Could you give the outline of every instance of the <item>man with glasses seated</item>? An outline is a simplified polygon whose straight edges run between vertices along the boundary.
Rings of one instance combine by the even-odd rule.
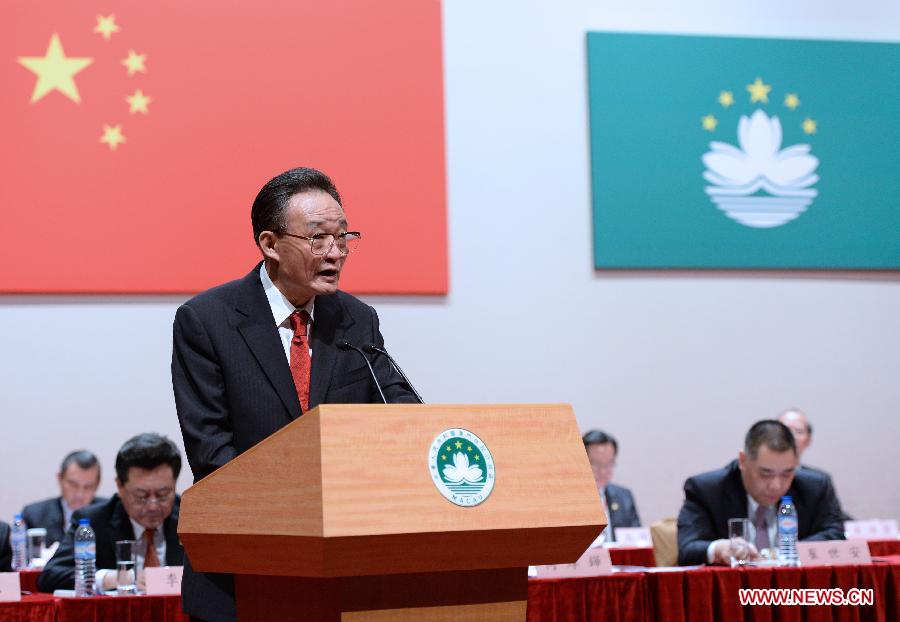
[[[74,533],[80,518],[88,518],[96,536],[96,587],[106,590],[116,588],[116,563],[115,542],[123,540],[133,540],[144,544],[137,549],[143,553],[137,561],[138,567],[181,565],[183,561],[183,549],[177,537],[178,510],[180,498],[175,493],[176,481],[181,468],[181,458],[178,448],[166,437],[152,433],[144,433],[129,439],[119,450],[116,460],[116,483],[118,491],[109,501],[88,506],[74,512],[71,523],[56,553],[45,567],[38,580],[38,588],[44,592],[74,588]]]
[[[199,294],[177,309],[173,332],[172,383],[186,454],[196,481],[203,478],[321,403],[374,403],[389,402],[418,402],[410,387],[382,354],[369,357],[381,389],[374,383],[361,353],[340,348],[342,340],[358,348],[371,344],[384,347],[377,314],[371,306],[337,289],[342,268],[362,237],[350,228],[337,188],[325,174],[312,168],[295,168],[268,181],[258,193],[251,209],[252,237],[263,258],[246,276]],[[196,621],[232,622],[236,616],[232,575],[194,572],[187,557],[182,584],[183,609]]]

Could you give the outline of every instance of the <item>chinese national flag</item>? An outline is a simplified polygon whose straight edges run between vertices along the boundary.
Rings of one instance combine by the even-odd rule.
[[[357,293],[446,293],[447,265],[440,0],[261,0],[253,3],[217,0],[168,0],[126,1],[17,0],[0,6],[0,81],[0,122],[4,160],[0,199],[0,292],[189,293],[244,275],[260,257],[251,232],[250,207],[259,188],[274,175],[296,166],[312,166],[329,174],[342,194],[351,229],[363,231],[362,244],[346,265],[341,288]]]

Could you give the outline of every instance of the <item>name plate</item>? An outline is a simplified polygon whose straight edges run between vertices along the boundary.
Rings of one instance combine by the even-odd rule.
[[[165,567],[153,567],[144,569],[145,577],[145,590],[147,595],[180,595],[183,570],[183,566],[167,566]]]
[[[871,540],[876,539],[893,539],[898,538],[898,524],[896,519],[883,520],[877,519],[871,519],[869,520],[853,520],[844,522],[845,537],[849,539],[854,539],[858,538]]]
[[[12,602],[21,600],[21,586],[19,572],[0,572],[0,602]]]
[[[817,541],[797,542],[797,550],[801,566],[829,566],[867,564],[872,563],[867,541],[859,539],[853,540]]]
[[[604,548],[589,548],[575,563],[567,564],[536,566],[536,579],[548,579],[588,577],[609,575],[612,571],[612,565],[609,551]]]
[[[621,527],[614,530],[617,543],[623,546],[646,547],[652,546],[652,540],[649,528],[641,527]]]

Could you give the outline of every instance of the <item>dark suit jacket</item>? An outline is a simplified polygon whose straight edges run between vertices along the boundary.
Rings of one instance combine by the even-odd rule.
[[[841,520],[844,521],[853,520],[853,518],[843,510],[836,492],[833,481],[829,473],[819,468],[801,464],[800,468],[820,475],[826,478],[829,486],[834,496],[835,503],[836,503]]]
[[[689,478],[684,485],[685,499],[678,517],[678,527],[679,565],[703,564],[707,562],[706,551],[712,540],[728,538],[727,519],[748,516],[747,497],[736,459],[723,468]],[[798,513],[799,540],[830,540],[843,539],[843,528],[832,492],[826,479],[820,475],[798,468],[787,494],[791,496]]]
[[[609,509],[609,521],[612,533],[613,541],[615,538],[615,528],[622,527],[640,527],[640,521],[633,496],[631,492],[628,488],[610,483],[605,490],[606,502]]]
[[[302,415],[285,352],[259,276],[259,264],[245,277],[199,294],[179,308],[174,320],[172,382],[186,453],[196,481],[207,475]],[[384,345],[375,310],[352,296],[341,292],[315,298],[309,408],[325,403],[377,403],[381,401],[364,361],[356,352],[339,350],[334,343],[344,338],[357,347],[369,343]],[[187,558],[182,586],[183,611],[210,622],[230,622],[236,619],[232,575],[193,573]],[[409,387],[381,355],[371,360],[388,402],[417,402]]]
[[[47,529],[46,543],[60,542],[63,538],[67,527],[64,523],[64,515],[61,496],[35,502],[25,506],[22,512],[24,520],[28,528],[43,528]],[[90,505],[108,501],[102,497],[96,497],[91,501]]]
[[[10,525],[0,520],[0,572],[7,572],[11,571],[12,552],[10,539],[11,535],[11,529]]]
[[[57,589],[74,589],[74,532],[81,517],[89,519],[96,536],[96,569],[116,569],[115,541],[134,540],[135,536],[131,521],[117,494],[107,501],[87,506],[74,512],[71,524],[54,555],[48,562],[38,579],[38,589],[43,592],[52,592]],[[177,525],[180,497],[176,497],[172,513],[164,522],[162,527],[166,542],[166,565],[182,565],[184,554],[177,533]]]

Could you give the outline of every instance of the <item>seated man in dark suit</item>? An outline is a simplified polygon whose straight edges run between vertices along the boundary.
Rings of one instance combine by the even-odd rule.
[[[803,460],[803,455],[812,442],[812,426],[804,412],[796,408],[792,408],[783,412],[779,417],[779,421],[788,427],[793,434],[798,454],[798,461]],[[843,509],[837,496],[831,476],[824,470],[801,463],[798,468],[818,473],[828,479],[829,483],[834,493],[839,512],[843,521],[853,519]]]
[[[0,520],[0,572],[7,572],[11,571],[12,550],[10,541],[11,531],[10,525]]]
[[[116,565],[115,542],[122,540],[143,541],[147,551],[138,561],[138,566],[182,565],[183,561],[183,550],[177,536],[177,521],[180,498],[176,495],[176,481],[181,468],[181,456],[176,446],[166,437],[151,433],[144,433],[129,439],[119,451],[116,460],[116,484],[119,492],[108,501],[83,508],[73,514],[71,527],[66,533],[56,553],[43,570],[38,581],[39,590],[52,593],[55,589],[74,589],[74,532],[80,518],[88,518],[96,536],[96,585],[104,590],[116,588]]]
[[[798,514],[798,535],[800,540],[830,540],[843,538],[843,527],[827,480],[819,474],[797,470],[797,454],[793,436],[787,427],[775,420],[763,420],[754,424],[747,433],[743,449],[739,451],[738,460],[732,461],[725,468],[690,477],[684,484],[685,499],[678,517],[678,531],[679,565],[729,564],[730,545],[727,522],[731,518],[749,518],[751,522],[751,558],[758,556],[757,551],[777,546],[777,509],[782,496],[790,494]]]
[[[61,541],[74,511],[90,504],[106,500],[94,496],[99,486],[101,477],[99,461],[93,453],[85,450],[78,450],[70,453],[63,459],[57,478],[60,490],[60,496],[47,499],[26,505],[21,513],[28,528],[43,528],[47,530],[46,540],[47,544]]]
[[[606,541],[615,541],[615,529],[621,527],[640,527],[640,521],[633,496],[630,489],[610,483],[613,476],[618,450],[617,440],[605,432],[598,430],[590,430],[583,435],[583,441],[598,489],[610,524],[604,532]]]

